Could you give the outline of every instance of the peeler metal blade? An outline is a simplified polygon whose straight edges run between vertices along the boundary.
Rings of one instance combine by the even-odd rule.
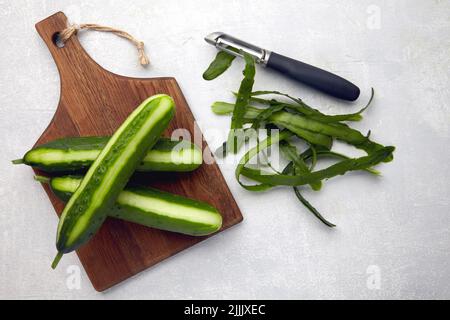
[[[267,50],[254,45],[242,40],[241,40],[222,32],[213,32],[205,37],[205,41],[210,44],[215,46],[220,50],[225,51],[233,55],[241,57],[243,56],[242,52],[249,54],[254,57],[256,62],[265,66],[269,59],[271,52]]]

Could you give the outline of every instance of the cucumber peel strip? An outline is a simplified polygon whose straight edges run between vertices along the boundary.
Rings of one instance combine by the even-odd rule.
[[[363,157],[346,159],[339,162],[324,169],[312,172],[308,174],[298,175],[272,174],[259,170],[246,167],[243,165],[236,174],[237,178],[241,175],[247,177],[263,184],[274,186],[280,185],[293,186],[305,185],[344,174],[350,171],[361,170],[369,168],[378,164],[391,156],[395,149],[395,147],[389,146],[376,151],[369,155]]]
[[[306,174],[310,173],[310,169],[302,158],[298,153],[296,147],[292,145],[287,141],[280,141],[280,149],[285,156],[293,163],[293,168],[295,172],[298,172],[298,174]],[[311,188],[316,191],[320,190],[322,185],[322,181],[317,181],[310,184]]]
[[[241,159],[238,165],[235,170],[235,177],[240,185],[244,188],[250,191],[264,191],[275,186],[269,182],[256,185],[246,185],[240,181],[240,176],[245,169],[245,165],[255,156],[261,151],[268,148],[272,145],[281,141],[287,139],[293,135],[290,131],[285,130],[277,133],[268,137],[259,143],[254,147],[247,152]]]
[[[232,152],[237,153],[242,143],[242,139],[238,139],[237,133],[242,133],[242,129],[244,122],[244,117],[247,105],[249,104],[250,95],[253,87],[254,82],[255,70],[255,62],[253,57],[247,53],[243,53],[245,61],[245,67],[243,72],[244,78],[241,83],[236,99],[235,105],[232,116],[230,130],[227,141],[227,150]]]
[[[362,113],[368,109],[372,102],[375,94],[374,88],[371,88],[371,94],[369,100],[366,105],[354,113],[347,114],[333,115],[328,115],[324,114],[318,110],[311,107],[298,98],[295,98],[289,95],[282,93],[278,91],[258,91],[252,92],[251,97],[252,95],[251,101],[271,106],[283,105],[286,109],[290,109],[297,112],[301,113],[306,116],[312,119],[318,120],[325,123],[331,122],[350,121],[358,121],[362,119],[361,113]],[[274,99],[270,100],[257,98],[257,97],[262,95],[278,95],[286,97],[290,99],[296,104],[280,102]]]
[[[230,53],[223,51],[219,51],[216,56],[207,69],[203,74],[203,79],[207,80],[208,81],[212,80],[216,78],[225,72],[231,65],[236,56],[230,54]],[[231,50],[235,49],[229,47],[230,51]]]
[[[341,123],[325,123],[300,114],[293,114],[286,111],[277,111],[272,113],[265,120],[278,126],[284,127],[295,133],[299,137],[315,145],[320,145],[330,149],[332,145],[332,137],[341,140],[367,152],[368,154],[382,148],[383,146],[370,140],[368,136]],[[245,120],[252,123],[266,110],[257,108],[253,106],[248,106],[244,115]],[[217,102],[212,105],[212,110],[217,114],[229,114],[234,108],[233,104],[229,104],[224,102]],[[392,157],[385,159],[385,162],[391,161]]]

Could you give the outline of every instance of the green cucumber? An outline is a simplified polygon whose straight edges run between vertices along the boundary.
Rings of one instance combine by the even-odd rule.
[[[52,265],[54,269],[64,253],[71,252],[87,242],[98,230],[107,216],[108,211],[114,204],[117,197],[127,183],[136,168],[144,157],[147,151],[156,143],[162,132],[166,129],[174,114],[175,109],[173,99],[169,96],[160,94],[148,98],[137,107],[116,131],[102,150],[87,172],[78,188],[68,202],[63,211],[58,225],[56,245],[58,252]]]
[[[140,224],[146,226],[179,233],[196,236],[201,236],[208,235],[217,231],[222,227],[222,217],[218,211],[213,207],[206,203],[187,198],[151,188],[138,186],[128,186],[118,195],[115,205],[108,211],[108,216]],[[72,195],[77,189],[81,182],[83,176],[68,176],[49,178],[36,175],[35,179],[44,183],[48,183],[51,189],[57,197],[64,201],[69,200]]]
[[[71,173],[75,172],[86,171],[98,156],[107,143],[110,137],[69,137],[55,140],[45,144],[40,145],[28,151],[22,159],[13,160],[13,164],[18,164],[23,163],[47,172],[54,173]],[[150,151],[149,150],[136,170],[141,172],[152,171],[174,171],[178,172],[191,171],[196,169],[202,164],[202,154],[200,148],[195,145],[185,140],[179,141],[174,141],[167,138],[160,138]]]

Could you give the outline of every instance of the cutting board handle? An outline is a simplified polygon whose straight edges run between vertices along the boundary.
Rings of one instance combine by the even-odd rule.
[[[93,72],[93,71],[105,73],[106,71],[93,60],[82,47],[76,35],[73,36],[65,42],[63,47],[58,47],[56,42],[57,34],[66,28],[68,24],[66,15],[62,12],[58,12],[35,24],[36,29],[50,51],[57,66],[60,76],[62,82],[68,79],[74,80],[73,79]]]

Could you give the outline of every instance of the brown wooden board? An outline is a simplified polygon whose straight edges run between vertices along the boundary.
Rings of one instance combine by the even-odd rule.
[[[84,51],[76,36],[71,37],[62,48],[55,45],[53,36],[67,26],[67,18],[61,11],[36,24],[36,29],[48,47],[58,68],[61,83],[60,100],[52,121],[36,143],[38,145],[58,138],[74,136],[111,135],[141,101],[154,94],[165,93],[173,97],[176,104],[176,114],[169,128],[164,135],[169,136],[175,128],[186,128],[194,138],[194,118],[175,79],[170,77],[158,78],[130,78],[114,74],[102,68]],[[124,280],[174,254],[207,238],[189,236],[158,230],[110,218],[92,240],[77,251],[79,258],[95,289],[102,291]],[[223,217],[223,230],[242,221],[242,215],[215,161],[211,164],[204,164],[196,171],[189,173],[148,173],[140,177],[139,181],[163,190],[207,202],[218,208]],[[54,196],[49,188],[44,184],[45,189],[58,215],[62,212],[64,204]],[[203,151],[207,146],[206,142],[202,140]],[[39,175],[44,173],[35,170]],[[49,263],[53,257],[49,257]]]

